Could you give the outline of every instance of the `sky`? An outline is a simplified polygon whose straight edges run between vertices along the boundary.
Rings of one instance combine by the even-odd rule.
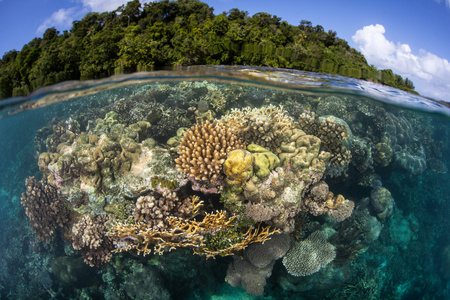
[[[266,12],[281,18],[292,25],[298,25],[301,20],[309,20],[314,25],[322,25],[326,31],[331,30],[336,31],[338,37],[343,39],[365,56],[369,64],[381,69],[391,69],[396,73],[413,81],[417,91],[423,95],[440,100],[450,101],[450,0],[383,0],[373,1],[351,0],[204,0],[208,5],[214,8],[215,15],[234,8],[249,12],[249,16],[259,12]],[[127,2],[126,0],[0,0],[0,56],[13,49],[19,50],[35,37],[41,37],[47,28],[54,27],[62,32],[71,28],[72,21],[79,20],[88,12],[110,11]],[[151,0],[141,0],[142,4]]]

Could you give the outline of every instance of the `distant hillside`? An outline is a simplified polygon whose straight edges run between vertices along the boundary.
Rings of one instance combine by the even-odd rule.
[[[409,79],[405,79],[389,70],[378,70],[373,66],[369,66],[363,55],[349,46],[346,41],[337,37],[336,32],[329,30],[327,33],[321,25],[312,26],[311,22],[302,20],[299,26],[290,25],[276,16],[261,12],[249,17],[248,13],[235,8],[226,13],[214,15],[213,9],[206,4],[196,0],[187,0],[150,2],[142,7],[138,0],[134,0],[112,12],[86,14],[81,21],[74,21],[70,31],[59,32],[54,28],[47,29],[41,38],[35,38],[19,51],[13,50],[6,53],[0,61],[0,98],[26,95],[37,88],[66,80],[82,79],[95,79],[121,73],[159,69],[168,66],[213,64],[267,66],[288,68],[337,74],[381,83],[415,93],[413,84]]]

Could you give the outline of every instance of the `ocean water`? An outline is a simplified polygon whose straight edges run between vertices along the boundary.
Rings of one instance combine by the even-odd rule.
[[[40,90],[28,97],[0,101],[0,299],[450,299],[450,195],[450,109],[430,100],[377,84],[336,76],[282,69],[215,66],[117,76],[97,81],[69,82]]]

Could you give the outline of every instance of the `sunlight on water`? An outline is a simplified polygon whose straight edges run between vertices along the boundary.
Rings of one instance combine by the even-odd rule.
[[[10,299],[89,297],[103,299],[310,299],[367,299],[390,298],[397,299],[450,298],[449,186],[450,132],[450,110],[439,103],[386,86],[339,76],[281,69],[218,66],[116,76],[98,81],[68,82],[37,91],[28,97],[0,101],[0,169],[0,247],[0,296]]]

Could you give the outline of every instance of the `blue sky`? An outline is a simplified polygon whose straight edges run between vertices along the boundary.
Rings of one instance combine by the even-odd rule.
[[[364,54],[369,63],[379,68],[390,68],[396,73],[409,78],[414,82],[417,91],[424,95],[450,102],[450,0],[382,0],[374,1],[352,0],[345,1],[331,0],[206,0],[207,5],[213,6],[215,15],[234,7],[249,12],[250,16],[258,12],[266,12],[279,17],[293,25],[298,25],[302,19],[311,21],[315,25],[322,25],[325,30],[333,30],[337,32],[337,36],[346,40],[350,45]],[[60,31],[70,29],[72,21],[81,19],[88,11],[110,11],[127,2],[126,0],[0,0],[0,56],[12,49],[19,50],[35,37],[41,37],[46,28],[55,27]],[[141,0],[142,3],[150,0]]]

